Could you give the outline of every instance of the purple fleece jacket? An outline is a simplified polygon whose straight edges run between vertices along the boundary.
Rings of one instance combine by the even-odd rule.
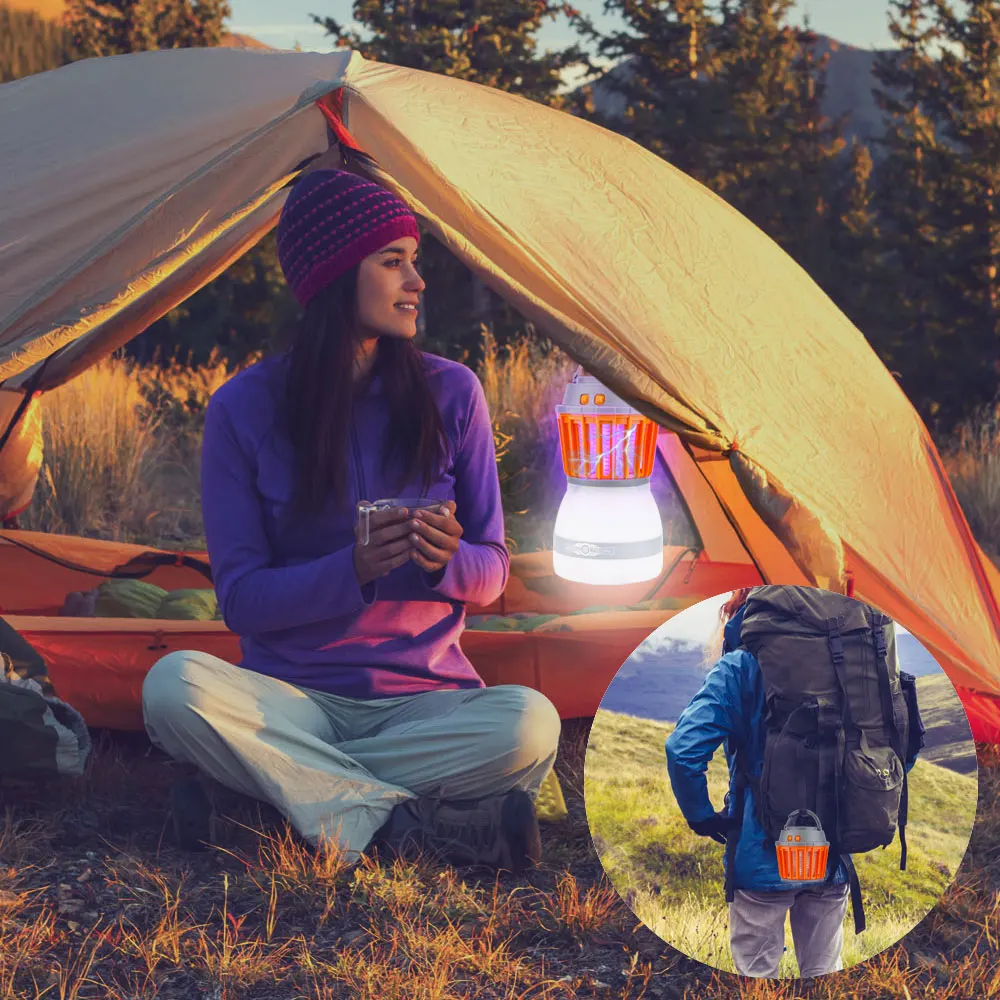
[[[449,688],[483,687],[483,683],[459,646],[467,603],[488,604],[504,591],[509,568],[491,422],[483,390],[475,374],[464,365],[424,353],[429,384],[440,409],[449,445],[445,471],[425,492],[417,480],[398,489],[398,470],[382,471],[389,417],[381,379],[375,376],[366,393],[356,400],[350,433],[349,503],[331,502],[322,515],[304,520],[291,517],[292,470],[290,441],[276,427],[277,407],[283,391],[285,355],[271,356],[235,376],[215,392],[207,408],[202,455],[202,504],[207,547],[224,622],[241,637],[242,666],[314,690],[355,698],[381,698]],[[352,566],[356,501],[421,495],[454,500],[464,532],[458,552],[434,578],[411,561],[362,589]]]

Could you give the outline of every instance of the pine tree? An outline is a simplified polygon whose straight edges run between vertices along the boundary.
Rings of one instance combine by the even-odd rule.
[[[15,10],[0,3],[0,83],[8,82],[40,72],[54,69],[72,60],[73,52],[67,32],[60,24],[46,19],[31,11]]]
[[[828,55],[817,55],[818,37],[807,28],[803,31],[786,23],[792,0],[723,0],[719,33],[720,72],[717,81],[728,97],[729,106],[718,141],[721,165],[718,192],[775,240],[822,285],[827,286],[830,267],[830,197],[842,164],[842,122],[830,122],[821,112]]]
[[[771,236],[822,284],[829,285],[831,233],[830,196],[838,172],[842,170],[842,122],[830,122],[821,114],[827,57],[817,54],[818,36],[786,24],[792,0],[638,0],[616,0],[606,5],[626,21],[625,29],[603,37],[588,22],[584,30],[596,40],[602,57],[625,60],[603,79],[600,88],[617,96],[625,105],[614,117],[587,112],[598,123],[622,132],[718,193]]]
[[[142,363],[149,363],[156,359],[167,361],[174,357],[186,360],[194,367],[206,363],[214,352],[229,362],[239,363],[258,350],[279,347],[296,313],[295,303],[283,279],[278,261],[275,234],[273,230],[251,250],[232,263],[221,275],[155,323],[127,345],[129,355]]]
[[[718,29],[715,6],[703,0],[608,0],[604,9],[624,22],[624,27],[604,36],[587,18],[577,18],[578,30],[597,45],[598,56],[619,64],[602,78],[600,86],[610,111],[600,111],[591,100],[578,109],[592,121],[621,133],[708,186],[720,189],[718,158],[720,121],[728,112],[727,95],[714,83],[721,66],[712,41]]]
[[[874,160],[870,148],[855,137],[850,147],[846,169],[840,173],[831,196],[830,223],[830,249],[826,291],[877,351],[887,342],[886,331],[895,328],[898,312],[892,285],[894,273],[886,266],[881,216],[878,210]],[[883,359],[897,376],[891,357],[883,351]]]
[[[313,17],[340,46],[352,48],[368,59],[433,72],[511,92],[551,106],[562,107],[565,99],[557,92],[564,71],[587,60],[579,45],[554,53],[538,53],[536,36],[544,20],[577,14],[568,4],[539,0],[413,0],[355,0],[352,19],[361,27],[361,32],[350,30],[332,17]],[[481,326],[487,325],[501,344],[523,329],[523,319],[469,273],[445,248],[429,237],[422,240],[422,271],[428,286],[424,297],[426,344],[430,349],[453,356],[466,355],[473,363],[481,345]]]
[[[890,120],[881,144],[886,154],[878,169],[878,201],[883,220],[883,242],[896,312],[895,322],[880,330],[875,345],[888,364],[900,372],[903,390],[926,419],[943,432],[996,393],[998,352],[996,183],[997,177],[997,96],[989,86],[998,69],[998,2],[971,1],[966,18],[960,18],[941,0],[892,0],[890,28],[900,52],[876,59],[875,74],[881,85],[875,96]]]
[[[576,13],[568,4],[539,0],[355,0],[352,19],[363,28],[368,37],[347,29],[333,17],[312,17],[339,45],[355,49],[368,59],[442,74],[515,93],[543,103],[561,106],[562,100],[557,93],[563,71],[585,61],[585,54],[577,45],[556,53],[538,53],[536,35],[545,20]]]
[[[997,394],[1000,356],[1000,215],[997,200],[1000,195],[1000,94],[995,86],[1000,78],[1000,0],[968,0],[966,16],[960,18],[944,0],[934,0],[935,11],[945,42],[939,58],[942,99],[943,134],[952,148],[942,201],[948,253],[941,266],[943,291],[950,321],[947,337],[942,337],[942,351],[949,361],[939,386],[943,416],[956,419],[968,414],[971,407],[992,401]]]
[[[841,222],[830,205],[844,174],[844,122],[827,119],[822,110],[829,53],[817,56],[818,37],[807,27],[795,36],[799,50],[789,70],[789,93],[782,120],[788,146],[787,155],[777,161],[775,173],[782,179],[787,194],[780,212],[779,238],[785,248],[831,296],[838,297],[845,289],[836,285],[834,275],[836,264],[832,242]]]
[[[83,57],[96,57],[158,49],[186,47],[207,47],[219,45],[224,33],[223,21],[231,15],[229,4],[223,0],[73,0],[68,0],[65,19],[75,46]]]

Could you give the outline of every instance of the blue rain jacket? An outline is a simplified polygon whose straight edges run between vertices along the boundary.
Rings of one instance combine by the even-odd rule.
[[[751,776],[759,779],[763,766],[765,738],[763,677],[757,659],[746,650],[739,649],[741,623],[746,609],[744,605],[724,629],[724,648],[728,650],[710,670],[702,687],[682,713],[674,730],[666,741],[667,766],[674,794],[686,821],[693,824],[711,818],[715,811],[708,794],[706,775],[707,766],[719,746],[725,742],[730,776],[729,810],[734,809],[736,776],[734,756],[730,752],[729,742],[745,750],[745,762]],[[747,787],[740,836],[735,855],[734,888],[754,891],[780,891],[815,886],[815,882],[784,881],[779,877],[774,842],[768,838],[757,817],[752,788]],[[830,867],[837,866],[832,882],[847,883],[847,872],[838,857],[830,857]],[[905,764],[908,772],[913,764],[912,759]]]

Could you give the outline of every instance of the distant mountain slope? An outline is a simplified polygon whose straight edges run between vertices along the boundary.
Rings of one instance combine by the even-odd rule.
[[[220,47],[241,48],[247,49],[277,51],[274,47],[260,41],[252,36],[239,33],[227,33],[223,38]]]
[[[659,637],[654,634],[636,650],[619,671],[606,692],[601,704],[602,709],[663,721],[675,721],[701,686],[708,668],[703,648],[695,643],[675,641],[667,636]],[[902,669],[918,677],[942,674],[940,666],[917,639],[907,633],[897,635],[897,648]],[[935,693],[935,700],[944,696]]]
[[[849,143],[854,135],[865,143],[881,136],[885,129],[882,113],[875,100],[873,89],[879,85],[874,75],[874,64],[878,51],[861,49],[841,43],[826,36],[821,36],[816,50],[821,57],[829,51],[830,59],[827,68],[827,90],[824,96],[823,112],[832,119],[846,113],[845,136]]]
[[[884,133],[882,114],[871,91],[876,84],[873,71],[877,51],[860,49],[821,35],[817,47],[817,55],[831,54],[827,70],[827,87],[823,103],[823,112],[832,119],[843,113],[847,115],[844,134],[849,143],[854,136],[865,142]],[[592,83],[595,110],[614,118],[622,113],[624,103],[622,97],[614,91],[607,81],[623,77],[627,79],[631,60],[625,60]]]

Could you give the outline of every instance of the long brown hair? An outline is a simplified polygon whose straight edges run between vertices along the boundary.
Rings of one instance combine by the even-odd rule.
[[[310,300],[292,335],[284,393],[284,426],[291,443],[294,463],[293,484],[293,511],[306,516],[320,513],[333,496],[340,504],[347,500],[350,456],[350,423],[357,390],[353,375],[359,340],[357,318],[357,285],[359,265],[354,266]],[[441,415],[428,383],[423,356],[412,341],[383,336],[379,341],[371,376],[381,375],[390,412],[388,446],[382,457],[384,470],[396,459],[404,471],[397,488],[418,475],[427,489],[443,467],[448,448]]]
[[[707,648],[706,657],[706,666],[714,665],[723,654],[724,631],[727,624],[746,602],[750,593],[753,588],[745,587],[733,591],[729,598],[722,605],[719,612],[719,622]]]

